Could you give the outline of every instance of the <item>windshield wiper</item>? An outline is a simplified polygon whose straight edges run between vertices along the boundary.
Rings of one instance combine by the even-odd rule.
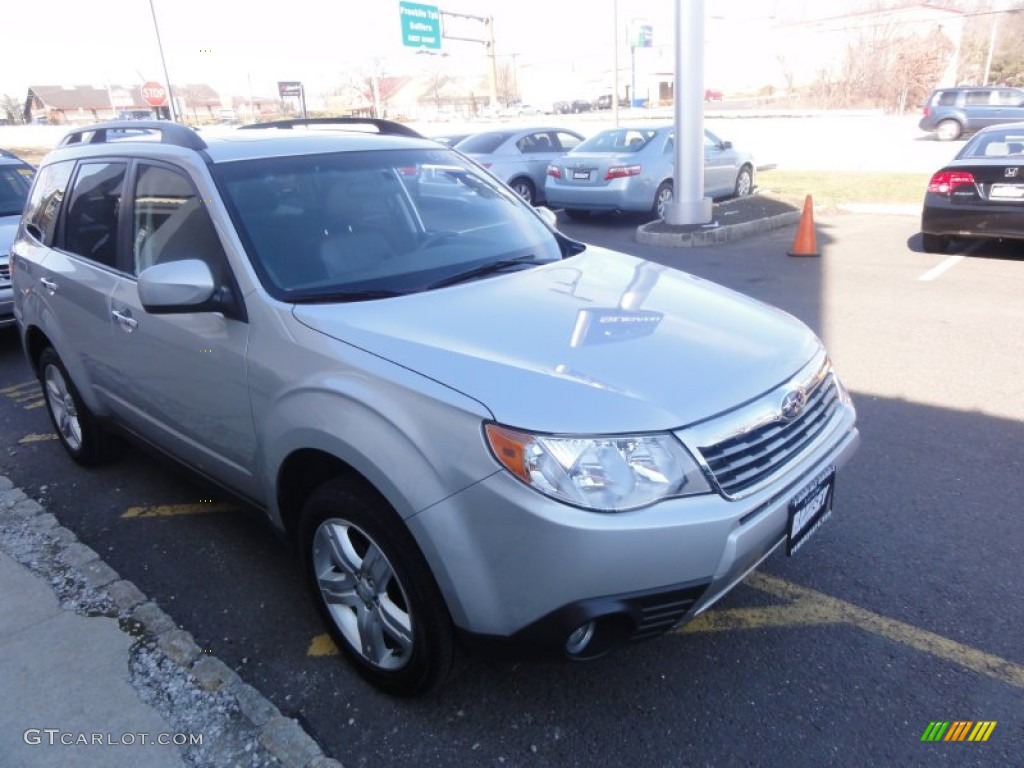
[[[289,298],[290,302],[298,304],[332,303],[343,302],[354,302],[402,296],[408,292],[382,289],[359,291],[324,293]]]
[[[471,280],[476,278],[499,273],[513,268],[545,263],[537,261],[531,253],[521,257],[502,259],[461,272],[454,274],[428,285],[424,290],[432,290]]]

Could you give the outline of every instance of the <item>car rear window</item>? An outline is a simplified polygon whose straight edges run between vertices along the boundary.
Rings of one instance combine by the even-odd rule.
[[[639,152],[652,140],[657,133],[656,129],[621,128],[603,131],[579,144],[574,151],[579,152]]]
[[[1024,163],[1024,131],[1017,129],[996,131],[989,131],[977,134],[964,148],[958,158],[998,158],[1011,157],[1017,159],[1019,163]]]

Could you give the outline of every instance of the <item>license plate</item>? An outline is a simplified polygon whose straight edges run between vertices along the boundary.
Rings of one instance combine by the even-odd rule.
[[[829,467],[821,473],[792,500],[789,507],[787,546],[787,556],[792,556],[831,514],[835,474],[835,467]]]
[[[989,200],[1024,200],[1024,184],[993,184],[990,190]]]
[[[585,181],[590,179],[590,171],[573,171],[573,180],[583,180]]]

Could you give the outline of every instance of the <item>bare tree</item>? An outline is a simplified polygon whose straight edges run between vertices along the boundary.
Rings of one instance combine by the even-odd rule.
[[[25,122],[24,118],[23,105],[17,99],[5,94],[0,99],[0,113],[8,124],[20,124]]]

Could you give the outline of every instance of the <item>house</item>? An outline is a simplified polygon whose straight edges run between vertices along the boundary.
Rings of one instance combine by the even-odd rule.
[[[111,84],[104,87],[89,85],[66,86],[60,85],[34,85],[29,87],[24,108],[25,121],[30,123],[67,124],[86,124],[113,119],[122,111],[152,109],[141,95],[141,86],[124,86]],[[179,118],[192,123],[214,122],[220,120],[224,105],[220,96],[213,88],[205,84],[189,84],[180,86],[174,85],[171,90]]]

